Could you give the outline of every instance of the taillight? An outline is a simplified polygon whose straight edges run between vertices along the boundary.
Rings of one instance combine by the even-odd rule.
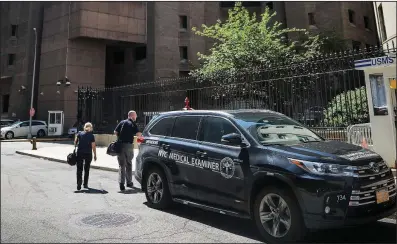
[[[144,143],[145,141],[144,137],[143,136],[139,136],[137,139],[137,143]]]

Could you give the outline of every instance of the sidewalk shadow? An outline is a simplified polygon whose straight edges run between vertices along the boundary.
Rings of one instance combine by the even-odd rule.
[[[257,241],[261,242],[263,241],[257,231],[256,227],[252,221],[245,219],[223,215],[209,211],[207,211],[197,208],[187,206],[179,203],[175,203],[170,209],[164,210],[159,210],[161,211],[187,219],[193,220],[202,224],[231,233]],[[144,204],[148,206],[146,201]]]
[[[87,189],[83,189],[79,191],[75,191],[74,193],[80,193],[95,194],[106,194],[109,192],[107,191],[102,189],[102,190],[97,189],[93,188],[89,188]]]
[[[310,232],[303,242],[299,243],[358,243],[396,243],[396,224],[384,223],[380,222],[376,222],[371,224],[360,226],[343,229],[338,229],[326,230],[314,232]],[[175,203],[174,206],[169,209],[160,211],[187,219],[190,219],[208,226],[251,239],[253,240],[262,242],[263,240],[260,236],[254,223],[250,220],[238,218],[207,211],[177,203]],[[147,202],[143,203],[147,206]]]
[[[119,193],[124,194],[136,194],[144,192],[139,188],[135,187],[131,188],[133,189],[129,188],[131,189],[127,189],[123,191],[119,191]]]
[[[321,230],[314,232],[309,233],[306,238],[304,243],[363,243],[396,243],[396,224],[381,222],[375,222],[371,224],[367,224],[360,226],[338,229]],[[358,233],[360,234],[353,234]]]

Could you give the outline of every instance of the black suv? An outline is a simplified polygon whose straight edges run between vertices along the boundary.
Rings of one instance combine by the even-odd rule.
[[[159,209],[167,208],[173,201],[229,215],[254,219],[259,231],[266,241],[279,243],[301,239],[309,229],[330,228],[356,225],[376,221],[392,214],[396,211],[396,187],[392,173],[380,156],[373,152],[354,145],[336,141],[327,141],[297,122],[282,114],[266,110],[204,111],[193,110],[169,112],[163,113],[152,119],[143,132],[136,162],[135,178],[140,182],[149,206]]]

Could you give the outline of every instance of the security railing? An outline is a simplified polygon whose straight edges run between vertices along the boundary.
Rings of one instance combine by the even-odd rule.
[[[373,150],[373,143],[371,131],[371,124],[369,123],[365,123],[361,124],[358,124],[352,125],[347,128],[347,135],[348,143],[349,143]]]
[[[187,96],[190,101],[190,106],[197,110],[267,109],[282,113],[309,127],[325,138],[332,140],[350,141],[358,145],[359,139],[358,126],[351,128],[353,134],[350,139],[346,129],[349,125],[369,122],[368,106],[366,92],[364,71],[354,69],[354,60],[376,57],[388,53],[380,48],[371,50],[351,51],[329,55],[325,55],[303,63],[292,63],[253,68],[249,70],[243,70],[233,73],[217,73],[211,78],[194,77],[178,78],[137,83],[120,87],[102,88],[82,87],[78,88],[78,121],[89,121],[104,128],[102,133],[112,132],[119,121],[125,118],[129,110],[137,111],[139,127],[145,126],[155,113],[168,111],[180,110],[185,106],[184,101]]]

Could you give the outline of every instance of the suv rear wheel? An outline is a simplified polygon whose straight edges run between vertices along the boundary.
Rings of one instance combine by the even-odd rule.
[[[254,217],[255,223],[260,233],[267,242],[274,243],[281,243],[300,240],[306,235],[306,230],[301,213],[300,209],[292,193],[282,188],[270,187],[262,190],[258,195],[254,204]]]
[[[162,170],[156,167],[153,167],[148,170],[145,177],[146,181],[145,194],[149,207],[157,209],[164,209],[170,206],[172,202],[171,196],[168,185],[167,179],[164,174]]]

